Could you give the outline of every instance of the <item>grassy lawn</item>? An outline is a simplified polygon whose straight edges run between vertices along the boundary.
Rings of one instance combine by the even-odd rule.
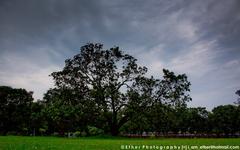
[[[56,150],[54,149],[69,150],[73,150],[77,149],[82,150],[112,150],[129,149],[155,149],[159,149],[163,146],[175,146],[176,149],[178,148],[176,146],[188,146],[192,149],[200,149],[200,146],[207,145],[213,145],[217,146],[222,145],[229,146],[228,149],[232,146],[240,146],[240,138],[236,139],[139,139],[117,138],[101,138],[97,137],[81,138],[71,138],[73,139],[54,137],[34,137],[12,136],[0,136],[0,150],[16,150],[27,150],[38,149],[42,150],[49,149]],[[166,149],[171,147],[165,147],[164,149]],[[235,147],[235,149],[239,149],[239,147]],[[137,147],[131,147],[131,145],[135,146]],[[192,146],[198,146],[196,147],[191,147]]]

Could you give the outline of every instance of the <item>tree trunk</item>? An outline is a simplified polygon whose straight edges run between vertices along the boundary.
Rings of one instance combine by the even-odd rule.
[[[119,129],[117,125],[113,125],[111,128],[111,135],[113,136],[117,136],[119,133]]]
[[[114,108],[113,110],[111,124],[111,132],[112,136],[117,136],[119,133],[119,128],[117,118],[117,113]]]

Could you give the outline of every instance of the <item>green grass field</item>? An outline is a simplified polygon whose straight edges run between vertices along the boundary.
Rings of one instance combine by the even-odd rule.
[[[101,150],[105,150],[136,149],[169,149],[174,148],[172,149],[184,148],[181,146],[189,146],[189,149],[200,149],[200,146],[206,145],[210,145],[219,146],[219,145],[227,147],[229,149],[239,149],[240,142],[240,138],[236,139],[165,139],[139,139],[117,138],[109,138],[111,137],[105,138],[96,137],[82,138],[75,138],[67,139],[69,138],[49,137],[34,137],[12,136],[0,136],[0,150],[30,150],[34,149],[43,150],[47,149],[56,150],[60,149],[61,150]],[[165,148],[162,146],[166,146]],[[220,149],[222,148],[217,148]]]

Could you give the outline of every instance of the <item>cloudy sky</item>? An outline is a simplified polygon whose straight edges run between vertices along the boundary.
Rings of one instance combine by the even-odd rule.
[[[53,80],[48,76],[51,72],[59,70],[64,67],[64,60],[71,57],[79,51],[79,47],[89,42],[98,42],[103,43],[105,48],[109,48],[113,46],[120,46],[120,48],[137,58],[140,64],[149,67],[149,74],[153,74],[156,77],[161,78],[163,68],[167,68],[177,73],[186,73],[192,83],[191,94],[193,101],[188,105],[193,106],[205,106],[209,109],[222,104],[232,104],[236,99],[235,91],[240,88],[240,0],[206,0],[202,1],[198,0],[161,0],[61,0],[0,0],[0,85],[8,85],[17,88],[23,87],[34,92],[34,99],[41,99],[44,93],[48,88],[53,87]]]

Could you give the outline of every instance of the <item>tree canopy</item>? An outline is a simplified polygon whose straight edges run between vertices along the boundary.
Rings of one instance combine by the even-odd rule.
[[[108,122],[112,135],[117,135],[120,127],[130,119],[134,115],[133,102],[137,97],[138,106],[142,105],[143,106],[151,105],[156,102],[173,105],[179,107],[186,105],[187,101],[191,100],[189,95],[185,93],[190,91],[190,84],[185,74],[181,75],[177,75],[165,69],[163,70],[164,76],[164,80],[154,79],[153,77],[149,78],[143,76],[147,73],[147,68],[143,66],[139,66],[136,59],[133,56],[126,54],[117,47],[110,48],[109,50],[104,50],[102,44],[96,44],[90,43],[81,47],[80,52],[71,59],[67,59],[65,62],[65,66],[62,71],[51,73],[55,81],[57,88],[62,89],[70,89],[78,93],[77,98],[80,104],[84,101],[94,102],[94,107],[98,110],[99,114],[103,114],[104,119]]]
[[[32,92],[28,92],[24,89],[14,89],[10,87],[6,86],[0,86],[0,133],[5,134],[9,131],[14,131],[24,133],[26,133],[28,129],[29,125],[30,118],[31,112],[31,105],[33,101],[32,95],[33,93]]]
[[[179,134],[183,133],[200,134],[235,135],[240,132],[240,105],[229,105],[217,106],[210,112],[203,107],[191,108],[187,107],[187,103],[192,100],[190,96],[190,89],[191,83],[189,82],[186,74],[177,74],[167,69],[163,69],[163,78],[158,77],[149,76],[147,67],[139,65],[137,59],[126,53],[118,47],[113,47],[109,49],[104,49],[102,44],[96,43],[88,43],[80,48],[79,53],[65,61],[65,65],[62,70],[55,72],[51,74],[55,82],[55,86],[46,92],[42,100],[34,101],[32,96],[33,92],[29,92],[24,89],[17,89],[6,86],[0,86],[0,134],[4,135],[9,134],[36,135],[59,135],[64,136],[68,133],[73,133],[77,136],[83,136],[103,134],[110,134],[114,136],[121,134],[141,134],[148,132],[165,135],[170,133]],[[235,94],[240,95],[239,89]]]

